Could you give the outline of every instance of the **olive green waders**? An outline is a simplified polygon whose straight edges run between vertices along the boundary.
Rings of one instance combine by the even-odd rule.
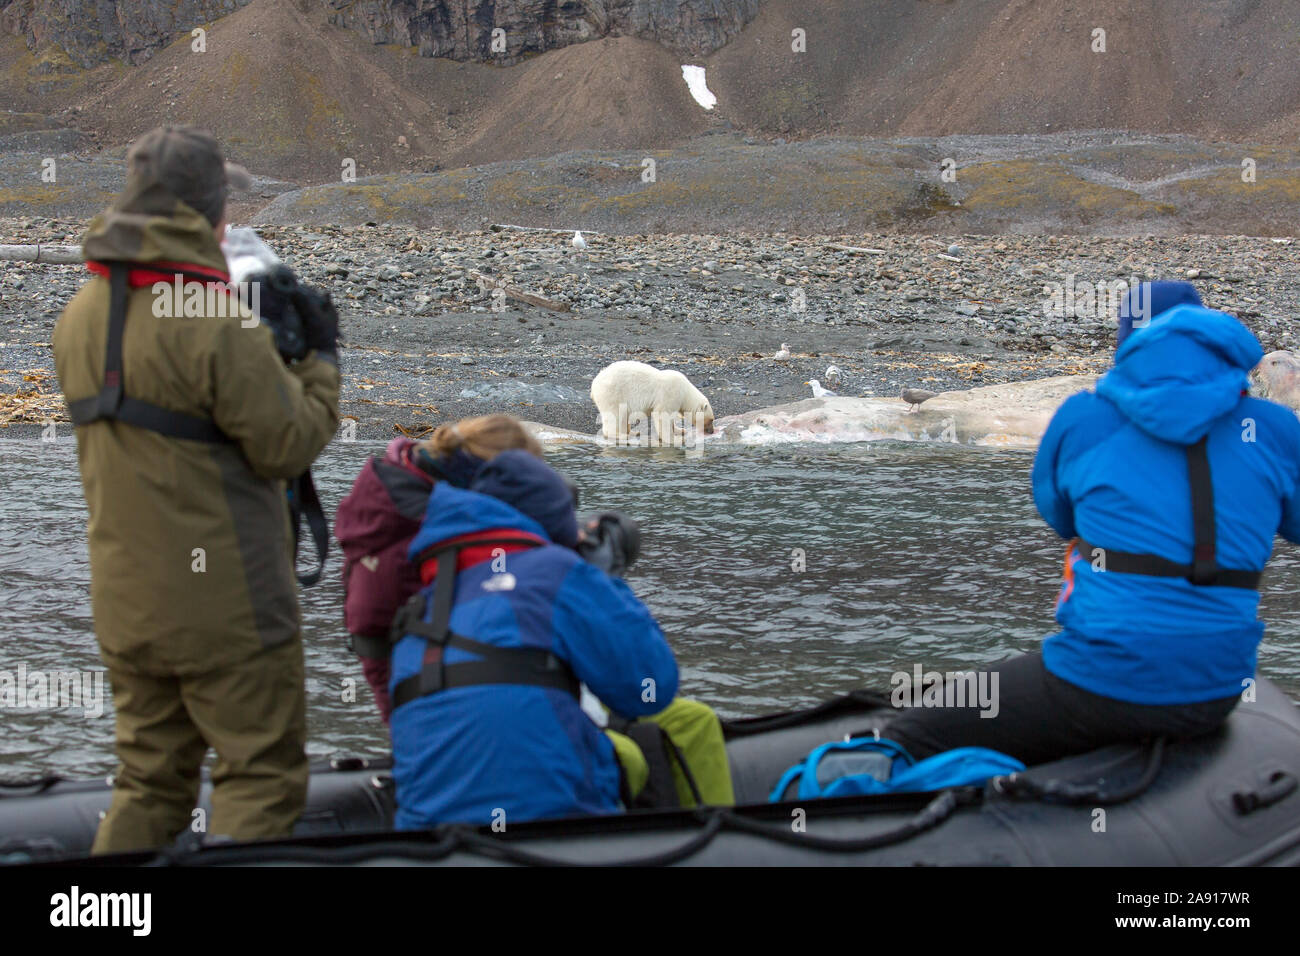
[[[97,833],[92,853],[122,852],[171,844],[183,829],[243,841],[288,836],[305,803],[310,768],[305,754],[306,732],[303,650],[300,637],[212,673],[174,677],[150,676],[109,668],[115,709],[118,764],[110,808]],[[200,788],[200,769],[209,747],[218,754],[213,770],[212,813],[208,820],[195,810]]]

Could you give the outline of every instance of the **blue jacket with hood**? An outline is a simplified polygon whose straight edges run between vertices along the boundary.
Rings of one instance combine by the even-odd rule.
[[[425,519],[408,552],[413,560],[432,545],[468,534],[502,530],[526,532],[556,543],[504,555],[512,587],[502,587],[490,560],[464,568],[457,575],[450,625],[453,632],[494,646],[546,648],[568,663],[575,675],[613,712],[632,719],[662,710],[677,693],[678,671],[674,657],[651,613],[624,583],[582,560],[571,547],[576,532],[571,491],[553,469],[528,453],[510,451],[485,464],[467,490],[439,481],[430,497]],[[391,725],[399,829],[421,828],[448,822],[487,824],[504,815],[505,822],[613,812],[619,808],[619,771],[612,745],[570,695],[557,689],[520,685],[492,684],[453,688],[415,699],[393,710]],[[408,635],[394,646],[390,687],[421,670],[428,642]],[[466,651],[451,647],[444,652],[447,665],[476,659]]]
[[[1032,480],[1035,503],[1047,523],[1064,538],[1079,536],[1095,548],[1154,554],[1186,565],[1192,561],[1193,531],[1186,447],[1206,435],[1216,511],[1217,565],[1225,569],[1260,570],[1269,559],[1275,534],[1300,543],[1300,419],[1287,407],[1244,395],[1250,369],[1263,357],[1259,342],[1234,317],[1201,307],[1180,304],[1128,337],[1117,352],[1115,367],[1098,382],[1096,391],[1074,395],[1055,413],[1034,460]],[[1066,559],[1070,567],[1055,613],[1064,630],[1044,641],[1043,660],[1049,672],[1095,694],[1139,704],[1162,705],[1189,704],[1241,694],[1244,680],[1253,677],[1264,624],[1257,619],[1258,591],[1222,586],[1197,586],[1184,579],[1094,570],[1092,556],[1082,557],[1075,548]]]

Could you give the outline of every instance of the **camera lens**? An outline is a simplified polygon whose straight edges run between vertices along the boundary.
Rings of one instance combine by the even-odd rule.
[[[580,492],[578,487],[568,476],[560,475],[571,495],[574,508],[577,509],[580,504]]]
[[[639,555],[641,547],[641,536],[639,524],[636,520],[626,516],[621,516],[620,526],[624,533],[624,547],[627,566],[631,566]]]
[[[279,266],[269,272],[266,280],[269,286],[273,291],[283,294],[289,294],[295,290],[297,283],[292,271],[283,266]]]

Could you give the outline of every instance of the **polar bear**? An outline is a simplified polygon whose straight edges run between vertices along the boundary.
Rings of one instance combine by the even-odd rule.
[[[631,434],[658,445],[677,444],[675,426],[683,420],[710,435],[713,431],[714,414],[708,399],[679,371],[659,369],[637,361],[618,361],[602,369],[593,379],[590,394],[600,413],[603,436],[611,440],[628,441],[631,422],[639,422],[639,429]],[[642,430],[653,427],[652,436]]]

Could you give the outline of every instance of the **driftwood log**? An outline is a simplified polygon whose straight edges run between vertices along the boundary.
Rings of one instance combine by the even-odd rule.
[[[570,303],[549,299],[543,296],[520,289],[507,283],[498,277],[487,275],[476,270],[468,270],[468,275],[485,290],[493,289],[500,289],[507,297],[549,310],[559,312],[570,312]]]
[[[545,227],[532,227],[510,224],[489,224],[489,231],[498,232],[508,230],[547,233],[559,235],[572,235],[575,231],[580,231],[585,235],[603,235],[603,233],[585,229],[578,230],[572,229],[561,229]]]
[[[883,255],[887,254],[887,250],[864,247],[859,247],[833,243],[827,243],[826,247],[832,249],[859,254]]]
[[[8,245],[0,244],[0,261],[19,261],[46,262],[60,264],[80,263],[84,261],[80,245],[50,245],[34,244]]]

